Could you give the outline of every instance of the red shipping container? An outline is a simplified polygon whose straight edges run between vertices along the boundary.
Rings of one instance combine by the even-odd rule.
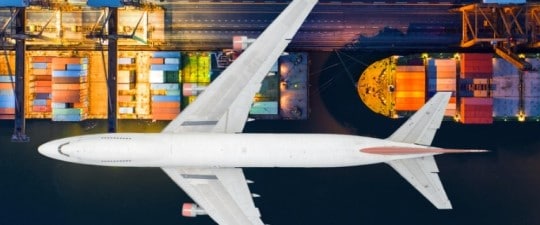
[[[15,114],[15,108],[0,108],[0,114]]]
[[[34,81],[50,81],[52,80],[52,76],[50,75],[37,75],[35,76],[34,77]]]
[[[52,92],[52,100],[55,102],[61,102],[72,103],[76,103],[81,101],[81,96],[79,91],[65,90],[56,90]]]
[[[86,82],[86,77],[53,77],[52,79],[53,83],[60,84],[70,84]]]
[[[51,106],[32,106],[32,111],[35,112],[50,112],[52,111]]]
[[[0,114],[0,119],[3,120],[10,120],[15,118],[15,115],[13,114]]]

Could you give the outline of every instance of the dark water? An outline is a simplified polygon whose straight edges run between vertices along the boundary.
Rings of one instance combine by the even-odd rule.
[[[441,179],[455,209],[448,211],[438,211],[411,186],[388,166],[382,164],[349,168],[325,169],[245,169],[246,176],[256,182],[249,187],[261,196],[254,201],[260,209],[265,223],[277,225],[295,225],[308,224],[317,225],[390,224],[505,224],[540,224],[540,138],[540,123],[496,123],[492,125],[473,126],[444,122],[434,141],[435,146],[459,148],[488,148],[492,153],[467,155],[445,155],[437,158]],[[38,154],[37,147],[48,140],[68,136],[106,131],[106,121],[89,121],[78,123],[55,123],[45,120],[30,120],[26,130],[31,139],[31,143],[17,144],[9,142],[13,125],[11,121],[0,121],[0,224],[53,224],[57,225],[100,224],[174,224],[199,225],[214,224],[208,217],[184,218],[179,215],[181,204],[190,200],[162,171],[152,168],[114,168],[77,165],[49,159]],[[363,106],[356,94],[353,83],[367,63],[387,55],[382,53],[340,54],[346,68],[335,54],[312,53],[311,58],[311,118],[307,121],[258,121],[247,123],[246,132],[285,132],[348,133],[379,137],[385,137],[394,131],[403,121],[392,120],[373,114]],[[143,121],[121,121],[119,131],[157,132],[166,124]]]

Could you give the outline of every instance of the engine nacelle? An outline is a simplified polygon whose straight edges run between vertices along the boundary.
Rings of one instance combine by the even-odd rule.
[[[184,203],[182,207],[182,216],[187,217],[195,217],[199,215],[207,215],[203,208],[199,207],[197,204],[193,203]]]

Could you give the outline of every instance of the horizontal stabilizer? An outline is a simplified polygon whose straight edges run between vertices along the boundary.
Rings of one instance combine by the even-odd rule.
[[[439,209],[452,209],[452,206],[446,194],[438,175],[439,171],[433,156],[426,156],[417,158],[396,160],[388,162],[386,162],[411,184],[434,205]]]
[[[427,146],[431,145],[431,143],[437,130],[440,126],[447,105],[452,93],[450,92],[438,92],[419,110],[388,138],[388,140],[406,143],[412,143]]]

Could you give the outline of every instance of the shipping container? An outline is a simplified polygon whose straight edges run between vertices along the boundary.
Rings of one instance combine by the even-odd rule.
[[[492,54],[476,53],[462,53],[461,56],[460,67],[461,71],[460,76],[462,78],[491,78],[493,75],[493,69]]]

